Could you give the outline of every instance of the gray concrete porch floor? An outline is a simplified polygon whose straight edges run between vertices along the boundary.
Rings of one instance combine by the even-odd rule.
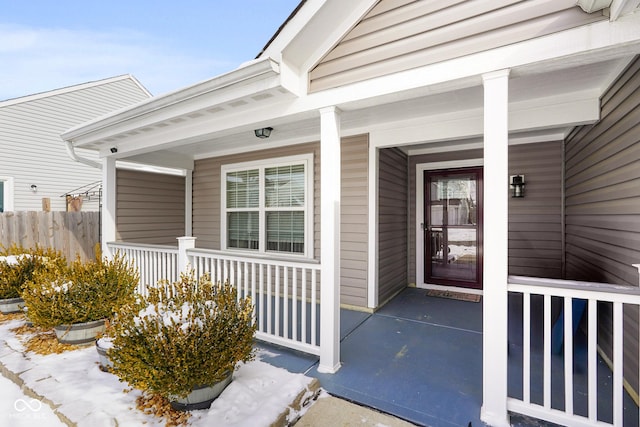
[[[337,397],[384,412],[418,425],[433,426],[484,426],[480,419],[480,410],[482,403],[482,304],[427,296],[425,289],[407,288],[374,314],[341,309],[341,369],[335,374],[322,374],[317,371],[317,357],[263,344],[259,346],[269,350],[261,359],[276,366],[318,378],[324,390]],[[509,352],[509,394],[516,397],[521,394],[521,358],[518,345],[521,340],[510,335]],[[625,426],[638,425],[638,407],[625,395]],[[552,424],[517,416],[511,419],[513,426],[547,426]],[[599,413],[608,413],[612,403],[604,401],[599,403]],[[553,395],[561,394],[562,382],[555,381]],[[517,322],[517,314],[511,309],[510,322]],[[576,383],[581,384],[578,371]],[[606,375],[606,368],[598,369]],[[518,329],[510,326],[510,332]]]

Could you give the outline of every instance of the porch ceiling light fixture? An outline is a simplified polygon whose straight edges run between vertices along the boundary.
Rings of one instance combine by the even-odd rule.
[[[520,198],[524,197],[524,192],[525,182],[524,175],[518,175],[514,175],[510,176],[510,185],[512,192],[512,198]]]
[[[255,136],[261,139],[264,139],[269,138],[271,133],[273,129],[272,127],[267,127],[263,128],[257,129],[254,130]]]

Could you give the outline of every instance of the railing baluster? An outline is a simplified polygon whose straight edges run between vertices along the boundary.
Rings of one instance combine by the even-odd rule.
[[[289,296],[288,298],[289,292],[289,267],[285,266],[284,269],[284,274],[283,297],[283,334],[284,338],[289,338]]]
[[[613,426],[623,426],[623,335],[623,304],[620,302],[614,302],[613,305]]]
[[[588,382],[589,420],[593,422],[597,421],[597,300],[589,298],[588,307]]]
[[[292,333],[292,337],[294,341],[298,341],[299,337],[298,320],[298,297],[297,299],[298,291],[298,280],[297,278],[298,268],[294,266],[293,270],[292,293],[293,291],[292,300]]]
[[[265,315],[264,308],[264,283],[263,264],[259,264],[259,299],[260,297],[259,304],[259,317],[260,315],[259,324],[259,331],[265,331],[264,326],[264,319]]]
[[[551,296],[545,293],[544,298],[544,350],[543,383],[543,398],[544,406],[547,410],[551,408],[551,331]]]
[[[564,297],[564,357],[565,399],[565,412],[569,414],[573,414],[573,313],[572,298],[568,297]]]
[[[522,325],[523,343],[523,401],[530,404],[530,392],[531,385],[530,381],[531,377],[531,345],[530,347],[531,339],[531,293],[523,293],[523,321]]]
[[[307,269],[303,267],[302,272],[302,278],[301,282],[302,288],[301,292],[302,292],[301,296],[302,312],[301,316],[302,324],[302,342],[305,343],[307,342],[307,324],[308,326],[307,317],[307,285],[306,287],[307,279]]]
[[[274,334],[280,337],[280,321],[281,317],[280,310],[280,267],[275,265],[275,291],[274,295],[275,301],[275,327]]]
[[[254,262],[252,262],[251,265],[251,295],[253,306],[253,315],[255,319],[256,313],[257,300],[256,297],[256,266]]]
[[[267,264],[267,296],[266,294],[267,301],[267,333],[271,335],[272,329],[273,318],[272,307],[272,268],[271,264]]]
[[[317,321],[316,317],[317,315],[317,309],[316,304],[317,300],[316,289],[317,291],[316,275],[314,270],[310,270],[311,278],[311,345],[317,345],[317,331],[316,333]]]

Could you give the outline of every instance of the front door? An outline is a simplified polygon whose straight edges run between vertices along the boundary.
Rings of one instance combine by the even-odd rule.
[[[482,168],[465,168],[461,169],[430,171],[424,171],[425,213],[424,223],[425,243],[425,283],[432,284],[447,285],[481,289],[482,282]]]

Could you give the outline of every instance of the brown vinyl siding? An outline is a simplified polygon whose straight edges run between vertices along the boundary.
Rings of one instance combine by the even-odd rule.
[[[116,175],[117,194],[116,199],[116,219],[117,239],[124,242],[169,245],[177,246],[177,237],[185,235],[185,178],[181,176],[159,174],[153,173],[118,169]]]
[[[631,264],[640,263],[640,165],[640,60],[636,59],[601,98],[601,120],[596,124],[578,128],[565,140],[566,176],[565,198],[566,224],[566,277],[572,279],[638,286],[638,272]],[[624,352],[625,378],[637,392],[638,388],[638,309],[626,306],[624,312]],[[600,331],[598,345],[611,360],[611,328],[611,306],[601,305],[599,312]]]
[[[509,274],[562,279],[562,155],[563,145],[561,141],[509,146],[509,175],[524,174],[526,182],[524,198],[509,198]]]
[[[341,265],[341,303],[355,306],[366,307],[367,299],[367,250],[368,180],[367,176],[368,160],[368,135],[361,135],[342,139],[342,213],[341,244],[342,248]],[[220,249],[221,197],[221,169],[222,165],[313,153],[314,159],[314,258],[320,260],[320,143],[314,142],[290,146],[242,153],[219,157],[196,160],[193,175],[193,235],[197,237],[196,245],[201,248]]]
[[[342,163],[341,174],[341,277],[341,303],[361,307],[367,307],[368,240],[368,135],[359,135],[353,137],[343,138],[341,148]]]
[[[409,168],[408,172],[409,190],[409,222],[408,226],[409,232],[408,236],[409,244],[408,272],[409,276],[407,280],[411,283],[416,283],[416,207],[416,164],[426,163],[477,159],[483,157],[483,149],[471,150],[444,152],[425,155],[418,155],[409,157]]]
[[[408,273],[407,269],[408,253],[408,158],[400,149],[380,149],[379,154],[378,219],[378,231],[379,235],[378,248],[378,264],[379,304],[380,306],[408,285]]]
[[[396,0],[380,0],[360,21],[310,72],[310,91],[318,91],[468,55],[539,37],[605,19],[602,13],[587,14],[577,6],[575,0],[517,0],[451,1],[447,2]]]

